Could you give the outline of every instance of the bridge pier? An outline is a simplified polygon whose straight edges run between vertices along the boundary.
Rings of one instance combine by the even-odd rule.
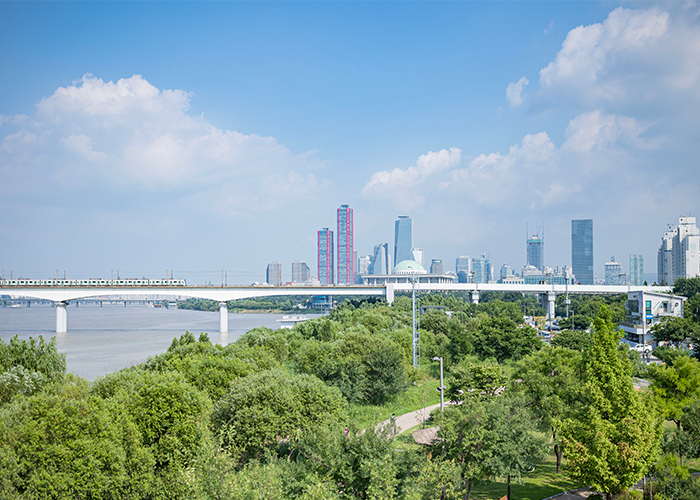
[[[65,301],[59,301],[54,304],[56,308],[56,333],[67,333],[67,313],[66,308],[69,302]]]
[[[479,296],[480,292],[477,290],[471,291],[471,295],[470,293],[471,299],[471,303],[476,305],[479,304]]]
[[[546,317],[549,321],[555,319],[555,306],[556,294],[557,293],[553,292],[540,293],[540,300],[542,307],[544,307],[546,311]]]
[[[217,305],[219,305],[220,317],[220,333],[228,333],[228,305],[226,301],[222,301]]]

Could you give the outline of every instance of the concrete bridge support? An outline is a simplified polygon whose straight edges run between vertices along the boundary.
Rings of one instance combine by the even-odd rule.
[[[479,296],[480,292],[477,290],[475,290],[471,292],[471,303],[477,305],[475,304],[479,304]]]
[[[553,320],[555,317],[555,308],[556,292],[547,292],[540,294],[540,296],[542,307],[544,307],[546,311],[546,318],[549,320]]]
[[[228,333],[228,307],[227,302],[223,301],[219,302],[220,320],[220,333]]]
[[[55,302],[56,312],[56,333],[67,333],[67,313],[66,308],[69,303],[64,301]]]

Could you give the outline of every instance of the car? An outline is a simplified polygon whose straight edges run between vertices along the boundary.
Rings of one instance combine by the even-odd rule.
[[[651,353],[652,351],[652,346],[647,344],[639,344],[638,342],[638,344],[630,346],[630,349],[635,350],[641,354]]]

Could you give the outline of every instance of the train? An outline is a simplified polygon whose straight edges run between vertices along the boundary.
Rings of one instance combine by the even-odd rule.
[[[21,287],[30,286],[45,287],[56,286],[63,287],[67,286],[76,287],[110,287],[133,286],[161,287],[171,287],[186,286],[186,280],[182,279],[159,279],[153,280],[144,278],[110,279],[91,278],[82,280],[54,279],[43,280],[21,279],[4,279],[0,280],[0,286],[8,286]]]

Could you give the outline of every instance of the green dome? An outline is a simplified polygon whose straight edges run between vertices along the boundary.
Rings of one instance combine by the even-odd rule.
[[[419,263],[413,260],[405,260],[398,263],[393,269],[393,274],[426,274],[427,272],[423,266]]]

